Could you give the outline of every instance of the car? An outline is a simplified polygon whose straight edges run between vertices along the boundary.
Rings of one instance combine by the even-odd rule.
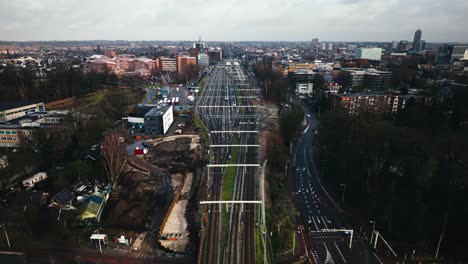
[[[308,115],[306,116],[310,118],[312,116],[310,114],[306,114]]]
[[[177,129],[176,131],[175,129],[175,134],[182,134],[182,130],[181,129]]]

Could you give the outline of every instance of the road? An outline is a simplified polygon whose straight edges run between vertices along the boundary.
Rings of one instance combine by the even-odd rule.
[[[350,240],[351,236],[349,232],[323,232],[324,229],[354,229],[344,222],[341,214],[342,210],[329,194],[321,183],[319,171],[315,163],[314,151],[312,144],[318,128],[318,121],[312,112],[308,108],[303,107],[306,118],[307,124],[296,144],[291,166],[289,169],[295,189],[293,196],[298,205],[301,216],[301,222],[298,228],[301,234],[306,233],[303,239],[306,246],[311,245],[305,255],[309,257],[311,263],[373,263],[380,264],[380,260],[375,256],[357,230],[354,230],[352,246],[350,248]]]
[[[237,98],[237,92],[236,78],[227,66],[215,66],[206,84],[203,95],[197,104],[196,110],[210,132],[210,161],[210,165],[237,164],[258,164],[259,157],[257,147],[243,145],[258,145],[258,133],[234,133],[228,131],[236,131],[240,130],[247,131],[257,130],[257,113],[250,107],[241,107],[250,105],[250,101]],[[252,204],[213,204],[205,206],[204,211],[205,218],[201,241],[201,247],[199,259],[199,263],[255,263],[255,215],[256,207]],[[252,200],[256,199],[256,180],[258,173],[258,167],[208,167],[207,188],[208,192],[206,197],[206,201]],[[213,131],[222,131],[218,133]]]

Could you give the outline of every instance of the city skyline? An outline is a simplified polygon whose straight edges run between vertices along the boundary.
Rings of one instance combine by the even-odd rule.
[[[298,0],[285,2],[260,0],[252,1],[230,1],[222,5],[214,1],[183,1],[171,2],[142,0],[136,5],[127,1],[76,1],[58,2],[53,0],[36,2],[21,0],[2,3],[3,8],[0,12],[0,35],[2,41],[96,40],[186,40],[197,39],[200,33],[206,41],[309,41],[313,38],[317,37],[326,41],[365,41],[386,42],[394,40],[411,40],[416,29],[420,28],[424,33],[424,39],[428,42],[468,42],[468,29],[463,27],[464,15],[468,7],[468,3],[458,0],[444,2],[415,0],[409,1],[394,0],[386,1],[353,0],[315,1]]]

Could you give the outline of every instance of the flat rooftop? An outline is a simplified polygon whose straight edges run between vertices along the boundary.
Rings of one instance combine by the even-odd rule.
[[[37,122],[45,118],[63,118],[68,113],[64,112],[49,112],[45,111],[43,112],[36,112],[11,120],[4,122],[0,122],[0,128],[7,129],[12,129],[28,127],[38,127],[38,126],[38,125],[35,126],[31,125],[25,125],[28,124],[35,123],[39,123],[39,126],[46,126],[61,124],[60,123],[50,122],[51,123],[45,122]]]
[[[164,115],[169,108],[173,106],[172,105],[160,104],[156,104],[154,108],[150,109],[145,115],[145,117],[148,116],[160,116]]]
[[[16,108],[25,106],[30,105],[37,104],[40,102],[30,102],[20,101],[17,101],[13,102],[8,102],[0,103],[0,111],[3,111]]]

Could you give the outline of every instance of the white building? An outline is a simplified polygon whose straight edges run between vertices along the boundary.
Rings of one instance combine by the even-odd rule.
[[[369,60],[380,61],[381,59],[382,53],[382,49],[380,48],[358,48],[356,51],[356,59],[365,59]]]
[[[39,172],[31,177],[26,179],[22,181],[23,186],[26,187],[30,188],[34,186],[35,184],[44,180],[47,179],[48,176],[47,175],[45,172]]]
[[[298,83],[296,86],[296,92],[300,95],[309,94],[307,95],[312,94],[313,90],[313,83]]]
[[[199,64],[200,68],[205,68],[209,67],[209,58],[207,54],[205,53],[199,53],[198,56],[197,60],[198,62],[198,66]]]

